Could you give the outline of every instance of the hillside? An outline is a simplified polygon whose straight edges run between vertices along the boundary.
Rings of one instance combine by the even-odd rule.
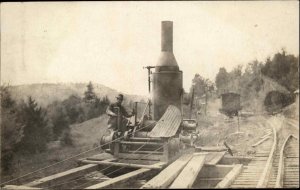
[[[289,91],[284,87],[274,80],[266,76],[262,75],[261,76],[253,77],[249,79],[245,80],[241,79],[236,79],[232,80],[227,84],[226,89],[230,89],[230,91],[238,93],[241,95],[241,105],[244,111],[264,112],[265,108],[264,105],[264,101],[268,93],[272,91],[278,91],[285,94],[289,94]],[[224,93],[226,91],[224,90],[223,90]]]
[[[84,92],[88,83],[56,83],[58,84],[50,83],[45,83],[41,84],[32,84],[24,85],[10,86],[10,90],[13,98],[17,100],[22,100],[22,99],[26,100],[28,96],[32,96],[41,106],[45,107],[54,101],[61,101],[68,98],[71,95],[75,95],[81,97],[83,97]],[[118,91],[105,86],[101,84],[93,83],[95,93],[98,97],[102,97],[107,96],[110,100],[114,101],[116,99],[114,98],[119,92]],[[130,95],[124,94],[127,99],[127,101],[132,100],[138,100],[145,99],[145,97],[137,95]]]
[[[75,124],[71,125],[71,135],[73,140],[76,147],[85,146],[99,145],[101,137],[105,132],[107,128],[108,115],[103,115],[101,116],[93,119],[77,124]]]
[[[289,93],[287,89],[268,77],[264,76],[263,76],[252,79],[248,84],[247,83],[241,94],[241,98],[242,106],[244,110],[249,111],[263,112],[265,109],[264,105],[264,101],[267,95],[270,91],[278,91],[287,94]]]

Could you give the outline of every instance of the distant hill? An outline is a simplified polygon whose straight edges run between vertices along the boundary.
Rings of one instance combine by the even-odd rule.
[[[276,81],[266,76],[262,75],[261,76],[251,77],[250,79],[246,80],[242,80],[236,79],[232,80],[227,84],[226,89],[230,89],[230,92],[234,92],[240,94],[241,96],[241,105],[243,110],[246,111],[264,112],[265,110],[264,101],[268,93],[272,91],[277,91],[285,94],[289,94],[289,92],[285,87],[281,85]],[[229,92],[224,90],[223,90],[222,93]]]
[[[22,85],[10,86],[10,90],[12,94],[12,97],[18,101],[23,99],[26,100],[28,96],[32,96],[43,108],[55,101],[61,101],[68,98],[71,95],[75,95],[81,97],[83,97],[85,90],[86,92],[86,87],[88,83],[56,83],[58,84],[50,83],[44,83],[40,84],[34,84]],[[111,101],[115,101],[115,97],[119,92],[118,91],[108,87],[101,84],[93,83],[94,88],[94,92],[96,93],[98,97],[103,98],[101,97],[107,96]],[[139,101],[143,99],[146,100],[146,97],[138,95],[131,95],[125,94],[125,101]]]

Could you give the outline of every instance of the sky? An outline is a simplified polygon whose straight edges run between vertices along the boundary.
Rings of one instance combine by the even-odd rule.
[[[173,21],[173,51],[180,69],[183,73],[183,84],[185,91],[189,91],[193,78],[196,73],[213,81],[220,67],[224,67],[229,71],[239,64],[245,65],[254,60],[264,61],[268,56],[272,56],[283,48],[290,54],[299,55],[299,1],[244,1],[202,2],[198,1],[170,2],[119,2],[51,2],[1,3],[1,84],[17,85],[35,83],[86,82],[90,81],[108,86],[124,93],[146,95],[148,91],[147,71],[143,66],[156,66],[160,53],[161,21],[168,20]]]

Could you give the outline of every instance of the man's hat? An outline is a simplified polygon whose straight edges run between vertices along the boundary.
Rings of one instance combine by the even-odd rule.
[[[119,95],[115,98],[123,100],[123,94],[117,94]]]

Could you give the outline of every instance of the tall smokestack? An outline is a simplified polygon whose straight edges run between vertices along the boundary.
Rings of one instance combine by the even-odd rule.
[[[156,72],[152,73],[153,79],[152,93],[153,97],[154,113],[154,120],[159,120],[169,105],[173,105],[180,109],[181,109],[182,82],[182,71],[180,71],[177,62],[173,53],[173,21],[161,21],[161,51],[160,56],[158,62],[155,67],[155,71]]]
[[[173,52],[173,22],[171,21],[162,21],[161,26],[161,51],[172,52]]]
[[[173,54],[173,22],[171,21],[162,21],[161,24],[161,53],[157,64],[155,69],[157,72],[162,71],[179,71],[179,68],[176,60],[174,55]]]

